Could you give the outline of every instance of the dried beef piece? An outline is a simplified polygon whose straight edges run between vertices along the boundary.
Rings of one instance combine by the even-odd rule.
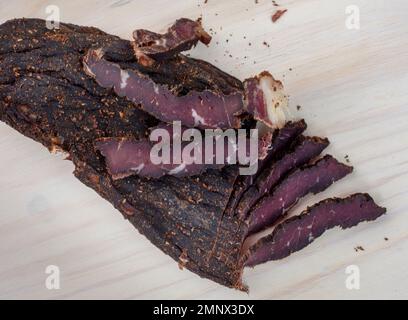
[[[286,119],[287,99],[283,92],[282,84],[274,79],[271,74],[265,71],[253,78],[245,80],[245,93],[239,90],[226,94],[215,90],[207,89],[203,91],[191,90],[184,95],[175,94],[168,85],[155,82],[153,79],[138,70],[132,69],[122,69],[120,65],[105,59],[103,49],[89,50],[84,59],[84,70],[90,76],[101,86],[105,88],[111,88],[121,97],[126,97],[142,109],[161,121],[169,123],[176,121],[181,121],[182,125],[188,127],[195,127],[203,129],[211,128],[218,129],[240,128],[243,117],[248,113],[271,128],[280,128],[284,126]]]
[[[140,139],[146,137],[150,127],[157,125],[157,120],[137,108],[130,102],[99,86],[82,71],[81,59],[89,47],[108,47],[110,59],[121,65],[131,65],[132,69],[147,70],[134,63],[130,43],[95,29],[60,23],[60,30],[47,30],[45,20],[33,19],[19,19],[0,24],[0,119],[23,134],[41,143],[52,150],[57,148],[69,153],[75,165],[75,175],[83,182],[113,204],[143,234],[160,249],[190,270],[201,276],[227,286],[242,289],[240,269],[237,265],[246,227],[235,218],[222,215],[226,206],[238,173],[237,167],[233,166],[216,171],[210,170],[196,177],[179,178],[168,176],[155,180],[134,176],[114,181],[107,172],[103,157],[92,150],[96,139],[113,136]],[[167,64],[145,72],[159,82],[179,85],[187,89],[204,88],[213,83],[226,92],[231,89],[235,80],[206,63],[179,56],[175,62],[169,60]],[[183,80],[183,71],[196,70]],[[185,59],[185,65],[178,67],[179,59]],[[202,75],[197,71],[203,69]]]
[[[329,140],[316,137],[300,137],[292,150],[290,150],[280,159],[275,162],[270,166],[264,169],[251,187],[243,195],[236,209],[238,215],[242,218],[246,218],[247,214],[260,198],[267,194],[273,187],[277,185],[280,180],[290,171],[306,164],[310,161],[318,156],[329,144]]]
[[[258,170],[256,174],[252,175],[242,175],[238,177],[234,185],[234,190],[230,198],[226,211],[227,214],[235,214],[236,207],[245,191],[251,186],[258,175],[263,172],[264,169],[270,166],[276,157],[279,157],[280,153],[296,139],[300,135],[306,130],[307,126],[303,119],[295,122],[290,121],[286,123],[284,127],[274,132],[273,135],[271,147],[266,157],[258,162]]]
[[[287,97],[284,91],[282,82],[276,80],[269,72],[265,71],[256,76],[245,80],[244,83],[246,98],[246,108],[247,112],[254,116],[255,119],[260,121],[269,127],[273,128],[275,127],[282,128],[286,123],[288,116],[288,111],[287,107],[288,103]]]
[[[270,226],[280,218],[303,197],[310,193],[316,194],[325,190],[336,181],[344,177],[352,172],[353,168],[339,162],[330,155],[327,155],[315,163],[296,170],[290,174],[272,191],[271,195],[266,196],[259,201],[251,210],[249,214],[249,224],[248,233],[252,234]]]
[[[243,114],[243,104],[241,92],[236,92],[229,95],[224,95],[220,93],[207,90],[199,92],[195,91],[191,91],[185,95],[181,96],[174,95],[167,85],[158,84],[144,74],[136,70],[123,70],[119,65],[104,59],[102,49],[90,50],[84,58],[84,69],[86,73],[94,78],[101,87],[108,88],[113,88],[116,94],[121,97],[125,97],[159,120],[169,123],[180,120],[183,126],[203,128],[239,128],[241,121],[239,116]]]
[[[177,20],[167,31],[165,34],[159,34],[148,30],[142,29],[135,30],[133,33],[134,42],[133,43],[135,54],[140,64],[149,66],[153,64],[155,60],[158,61],[165,60],[178,54],[183,51],[189,50],[199,42],[199,41],[207,45],[211,42],[211,36],[203,29],[200,18],[196,21],[184,18],[182,18]]]
[[[386,209],[378,206],[368,194],[357,193],[346,198],[335,198],[322,201],[310,207],[301,214],[288,219],[277,226],[271,234],[261,239],[249,249],[244,258],[246,266],[252,267],[268,261],[282,259],[297,251],[307,246],[326,231],[337,226],[344,229],[353,227],[364,221],[370,221],[375,220],[382,215],[386,213]]]
[[[160,136],[159,142],[155,142],[145,139],[138,140],[126,138],[106,138],[98,139],[95,143],[95,147],[105,158],[108,171],[114,180],[121,179],[128,176],[135,175],[151,178],[159,178],[165,175],[171,175],[179,177],[194,176],[202,173],[209,169],[220,169],[229,164],[238,164],[244,166],[248,166],[259,158],[265,157],[270,146],[272,136],[268,134],[258,140],[257,145],[258,154],[251,160],[251,150],[254,146],[248,138],[241,139],[246,144],[244,145],[235,138],[224,138],[220,135],[214,136],[211,150],[207,150],[200,131],[196,129],[174,129],[167,126],[162,126],[162,134],[167,136]],[[188,137],[196,137],[191,141],[181,141],[181,137],[186,135]],[[217,160],[216,156],[221,155],[219,147],[223,150],[223,158]],[[179,159],[174,157],[175,149],[179,149]],[[232,132],[236,138],[235,132]]]

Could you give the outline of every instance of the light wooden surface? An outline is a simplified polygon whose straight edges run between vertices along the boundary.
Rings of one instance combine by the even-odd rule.
[[[347,154],[355,168],[355,173],[318,196],[307,198],[297,206],[295,213],[314,202],[330,196],[342,196],[359,191],[369,191],[380,204],[388,207],[388,215],[373,223],[368,223],[346,231],[332,230],[305,249],[282,261],[267,263],[245,273],[244,277],[251,290],[249,295],[222,287],[186,271],[180,271],[176,263],[152,245],[115,211],[112,206],[73,177],[71,164],[1,123],[0,136],[0,298],[50,298],[54,299],[91,298],[135,299],[152,298],[191,298],[195,299],[224,298],[325,298],[408,298],[408,28],[408,2],[404,0],[277,0],[281,5],[289,10],[275,25],[270,20],[275,8],[269,0],[209,1],[135,1],[128,0],[14,1],[0,0],[0,22],[17,17],[46,17],[45,8],[49,3],[59,6],[62,21],[93,26],[129,39],[132,30],[139,27],[161,32],[177,18],[203,16],[205,26],[215,31],[213,42],[209,48],[199,45],[191,54],[209,61],[242,79],[266,69],[284,81],[292,106],[301,105],[301,111],[294,111],[295,117],[305,117],[309,125],[309,134],[329,136],[333,146],[327,151],[342,159]],[[359,6],[361,13],[361,30],[348,30],[345,26],[345,7],[351,4]],[[48,291],[45,286],[45,267],[56,264],[61,270],[61,289]],[[361,270],[361,289],[349,291],[345,285],[345,267],[354,264]],[[354,247],[362,245],[366,251],[355,252]]]

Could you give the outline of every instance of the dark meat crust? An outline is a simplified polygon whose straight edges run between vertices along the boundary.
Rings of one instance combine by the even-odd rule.
[[[277,226],[271,234],[261,239],[251,247],[244,257],[245,265],[251,267],[269,261],[282,259],[297,251],[307,246],[326,231],[337,226],[343,229],[350,228],[364,221],[371,221],[376,219],[386,213],[386,209],[376,205],[372,198],[367,194],[358,193],[343,199],[339,198],[328,199],[318,203],[310,207],[301,214],[288,219]]]
[[[0,26],[0,119],[25,135],[41,143],[52,150],[59,149],[69,153],[76,167],[75,174],[81,181],[95,190],[114,205],[135,227],[164,252],[184,266],[201,276],[227,286],[243,289],[240,273],[242,268],[238,267],[238,259],[245,232],[244,226],[235,219],[222,216],[238,172],[237,167],[230,167],[220,172],[210,171],[197,177],[183,179],[167,176],[155,181],[134,176],[114,182],[106,171],[103,159],[99,153],[92,152],[95,139],[111,136],[127,137],[137,139],[145,137],[149,128],[158,122],[126,100],[99,86],[82,71],[81,60],[87,49],[94,46],[107,48],[107,56],[121,65],[141,70],[159,82],[167,83],[181,94],[189,91],[216,87],[227,92],[243,85],[207,63],[181,56],[149,70],[142,68],[135,62],[131,52],[130,43],[93,28],[80,27],[68,24],[60,24],[60,30],[48,31],[44,20],[34,19],[19,19],[6,22]]]
[[[352,172],[353,168],[339,162],[330,155],[327,155],[315,163],[298,169],[290,174],[273,190],[271,194],[264,197],[251,210],[249,214],[249,234],[255,233],[263,229],[271,226],[301,199],[301,198],[310,193],[316,194],[325,190],[335,182],[341,179]]]

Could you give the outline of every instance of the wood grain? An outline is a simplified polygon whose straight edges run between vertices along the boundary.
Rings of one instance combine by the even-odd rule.
[[[59,6],[62,21],[93,26],[128,39],[136,26],[161,32],[178,17],[196,18],[201,15],[207,29],[212,28],[214,35],[210,48],[200,45],[191,52],[192,56],[205,59],[242,79],[266,69],[284,81],[295,117],[305,117],[311,134],[328,136],[332,143],[329,152],[342,159],[346,154],[356,169],[354,174],[318,196],[306,198],[295,208],[294,213],[299,213],[304,207],[329,196],[340,196],[359,191],[369,191],[380,204],[388,208],[388,214],[374,223],[368,223],[346,231],[332,230],[305,249],[282,261],[267,263],[245,273],[245,281],[252,288],[249,295],[225,288],[186,271],[180,271],[175,263],[134,230],[109,204],[74,178],[73,165],[0,123],[0,299],[29,298],[50,299],[97,298],[121,299],[168,298],[219,299],[322,298],[327,299],[408,298],[408,218],[408,36],[408,5],[407,1],[352,0],[361,10],[361,30],[348,30],[345,26],[347,0],[317,0],[277,1],[289,11],[274,25],[270,18],[276,9],[269,0],[254,0],[194,1],[168,0],[134,1],[128,0],[56,1],[12,1],[0,0],[0,23],[15,17],[46,17],[45,7],[51,3]],[[56,264],[61,269],[61,289],[48,291],[45,286],[45,267]],[[347,290],[345,268],[351,264],[359,266],[361,273],[361,290]],[[365,251],[355,252],[354,247],[361,245]]]

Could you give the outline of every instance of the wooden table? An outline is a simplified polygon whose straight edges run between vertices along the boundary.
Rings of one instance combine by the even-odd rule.
[[[129,39],[133,29],[140,28],[162,31],[177,18],[202,16],[205,27],[213,30],[214,38],[210,48],[200,45],[191,52],[192,56],[206,59],[241,79],[267,69],[284,81],[295,117],[307,119],[310,134],[328,136],[332,143],[328,151],[341,159],[347,155],[355,168],[355,173],[318,196],[305,198],[294,210],[298,214],[302,208],[326,197],[362,191],[370,192],[380,204],[388,207],[388,215],[372,223],[367,223],[346,231],[332,230],[305,249],[282,261],[267,263],[245,273],[244,277],[251,290],[249,295],[220,286],[186,271],[180,271],[176,263],[153,246],[119,215],[113,207],[73,177],[73,165],[60,156],[50,155],[46,149],[0,123],[0,298],[53,298],[57,299],[88,298],[140,299],[145,298],[241,299],[298,298],[408,298],[408,35],[408,3],[404,0],[305,0],[277,1],[289,11],[276,23],[271,23],[271,16],[276,9],[270,0],[243,0],[175,1],[166,0],[142,1],[130,0],[12,1],[0,0],[0,22],[17,17],[47,17],[46,6],[51,3],[59,7],[62,21],[98,27],[110,33]],[[50,264],[60,267],[61,285],[60,290],[48,290],[45,285],[45,270]],[[351,2],[360,8],[361,26],[359,30],[345,28],[346,8]],[[361,276],[360,290],[346,289],[346,267],[350,265],[358,265]],[[354,251],[356,246],[362,246],[364,251]]]

